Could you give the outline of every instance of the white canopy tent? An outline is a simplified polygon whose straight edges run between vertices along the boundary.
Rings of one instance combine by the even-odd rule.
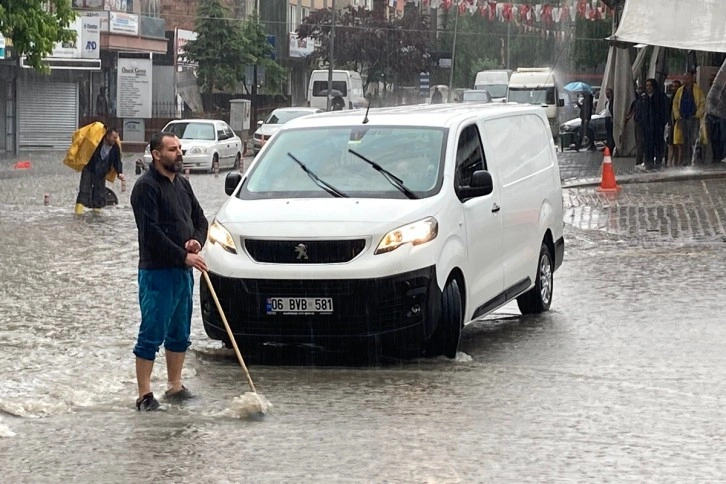
[[[610,39],[613,43],[609,53],[603,85],[614,88],[615,105],[614,120],[614,135],[622,155],[631,155],[634,149],[633,124],[625,125],[621,117],[628,110],[633,98],[633,81],[646,55],[646,48],[640,51],[634,63],[630,64],[627,46],[638,44],[655,46],[651,59],[649,77],[659,78],[663,68],[662,46],[676,49],[726,53],[726,0],[659,0],[655,6],[653,0],[626,0],[623,9],[617,31]],[[720,70],[708,95],[707,112],[722,117],[726,117],[726,62]]]
[[[667,47],[678,49],[726,53],[726,0],[660,0],[656,2],[649,0],[626,0],[618,29],[611,39],[616,41]]]

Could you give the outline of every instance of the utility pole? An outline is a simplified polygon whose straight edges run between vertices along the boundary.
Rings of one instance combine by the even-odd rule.
[[[512,50],[510,46],[510,42],[512,41],[511,33],[512,29],[512,22],[507,22],[507,69],[511,69],[509,59],[509,52]]]
[[[258,67],[256,62],[253,68],[253,78],[251,106],[251,127],[256,130],[257,118],[257,96],[258,74]],[[254,15],[259,19],[259,14],[260,0],[255,0],[255,11]]]
[[[332,19],[331,32],[329,44],[329,56],[328,75],[327,98],[326,107],[327,105],[327,111],[331,111],[331,104],[332,96],[331,98],[333,83],[333,69],[334,47],[335,33],[336,15],[335,0],[331,0],[332,8]]]
[[[455,63],[456,47],[457,36],[458,28],[459,10],[458,5],[455,9],[456,11],[453,42],[452,51],[450,71],[449,84],[449,90],[447,98],[447,102],[451,102],[453,91],[453,83]]]

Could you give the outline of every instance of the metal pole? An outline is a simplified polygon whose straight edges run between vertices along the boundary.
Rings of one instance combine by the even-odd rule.
[[[452,50],[452,56],[451,60],[449,84],[449,90],[447,98],[447,102],[451,102],[452,95],[453,91],[453,83],[455,63],[456,45],[458,27],[459,9],[456,5],[456,10],[455,23],[453,43]]]
[[[334,47],[335,33],[336,15],[335,0],[331,0],[332,15],[332,19],[331,32],[329,44],[329,54],[328,77],[327,95],[326,110],[329,111],[331,110],[331,104],[332,98],[331,98],[333,82],[333,69]]]
[[[507,22],[507,68],[508,70],[510,65],[509,58],[509,52],[511,51],[510,47],[511,37],[510,33],[512,29],[512,22]]]

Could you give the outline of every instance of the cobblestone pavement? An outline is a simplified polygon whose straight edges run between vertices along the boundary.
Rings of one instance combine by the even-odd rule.
[[[575,230],[594,231],[619,241],[639,244],[658,243],[680,243],[687,244],[695,242],[726,242],[726,179],[713,179],[630,185],[623,185],[621,191],[616,194],[599,193],[594,188],[574,188],[564,190],[565,223]]]

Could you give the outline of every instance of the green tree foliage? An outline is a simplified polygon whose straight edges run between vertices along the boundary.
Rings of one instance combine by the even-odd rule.
[[[75,18],[75,13],[71,7],[71,0],[0,0],[0,33],[5,37],[11,39],[14,52],[16,56],[26,56],[26,62],[37,70],[45,70],[43,59],[49,55],[57,42],[73,42],[77,39],[75,31],[68,30],[68,26]]]
[[[246,80],[246,67],[255,65],[264,67],[268,91],[273,91],[282,84],[285,76],[285,70],[271,58],[275,48],[268,42],[264,28],[257,15],[248,16],[244,21],[231,18],[231,13],[226,5],[220,0],[202,0],[199,5],[194,29],[197,35],[196,39],[188,42],[185,46],[185,54],[189,59],[197,64],[197,72],[198,84],[204,93],[211,94],[217,91],[236,91],[238,83]]]
[[[493,22],[476,14],[472,15],[467,13],[459,16],[457,30],[456,52],[454,70],[454,87],[472,87],[477,71],[507,68],[507,51],[509,55],[509,68],[514,69],[518,67],[541,67],[553,65],[557,60],[557,44],[554,36],[544,36],[539,32],[526,32],[514,25],[495,21]],[[436,50],[441,58],[450,55],[453,49],[453,34],[456,21],[454,8],[440,16],[440,26],[441,31],[436,44]],[[449,71],[441,69],[434,73],[434,83],[448,84]]]
[[[612,23],[608,20],[602,20],[592,21],[584,19],[577,19],[575,22],[576,36],[573,52],[576,67],[589,68],[597,68],[604,65],[607,59],[608,53],[608,41],[605,39],[612,34]]]
[[[219,0],[202,0],[199,4],[194,29],[198,37],[185,45],[185,55],[193,62],[197,63],[197,82],[203,92],[210,94],[217,90],[222,91],[235,88],[236,84],[244,77],[244,68],[248,59],[249,46],[238,21],[230,20],[230,10]]]
[[[419,14],[417,10],[408,11],[402,18],[387,20],[364,8],[349,7],[336,17],[334,48],[334,64],[336,68],[354,70],[366,75],[367,83],[381,80],[388,83],[403,84],[414,82],[420,72],[429,70],[430,62],[431,31],[428,17]],[[304,19],[296,34],[301,38],[310,38],[320,42],[320,46],[308,57],[316,69],[321,65],[327,65],[329,61],[329,45],[333,13],[329,10],[316,10]]]
[[[257,15],[252,15],[243,22],[241,29],[241,33],[247,46],[245,54],[245,62],[249,65],[255,65],[263,67],[265,71],[265,85],[267,93],[279,91],[285,78],[286,71],[272,58],[274,53],[274,48],[268,40],[264,27]]]

